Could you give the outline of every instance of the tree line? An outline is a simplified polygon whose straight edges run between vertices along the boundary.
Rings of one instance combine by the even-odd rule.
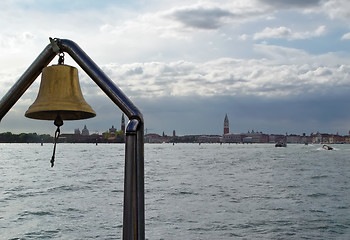
[[[10,132],[6,132],[4,133],[0,133],[0,143],[42,143],[40,142],[47,143],[52,143],[53,141],[53,137],[48,134],[45,134],[39,135],[36,133],[26,133],[14,134]]]

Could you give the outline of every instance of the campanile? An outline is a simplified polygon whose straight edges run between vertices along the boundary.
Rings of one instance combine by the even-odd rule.
[[[226,113],[224,120],[224,133],[223,131],[224,135],[229,133],[229,122],[227,114]]]

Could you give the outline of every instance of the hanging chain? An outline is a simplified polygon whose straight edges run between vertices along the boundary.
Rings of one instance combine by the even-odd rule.
[[[58,64],[60,65],[64,64],[64,53],[60,48],[58,44],[59,40],[60,39],[54,38],[49,37],[51,38],[49,38],[51,45],[52,49],[59,57]]]
[[[57,128],[55,132],[54,143],[54,148],[52,157],[50,163],[51,163],[51,167],[55,166],[54,165],[55,160],[56,144],[57,144],[60,133],[60,126],[64,125],[63,124],[63,121],[60,116],[59,114],[58,114],[54,122],[55,126],[57,126]]]
[[[56,131],[55,131],[54,146],[53,154],[50,162],[51,163],[51,167],[55,166],[54,165],[55,158],[56,146],[60,133],[60,127],[57,127]]]
[[[60,116],[59,114],[58,114],[54,122],[54,125],[58,127],[57,128],[55,132],[53,154],[50,162],[52,167],[54,166],[55,158],[56,147],[60,134],[60,126],[64,125],[63,124],[63,121]],[[59,56],[58,63],[59,65],[63,65],[64,63],[64,54],[61,50],[58,45],[59,39],[50,37],[49,39],[51,44],[52,50]]]
[[[59,52],[59,56],[58,63],[59,65],[63,65],[64,63],[64,54],[62,51],[60,54]]]

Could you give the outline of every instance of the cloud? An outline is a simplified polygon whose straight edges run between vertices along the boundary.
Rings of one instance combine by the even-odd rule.
[[[350,40],[350,32],[345,34],[344,34],[341,39],[342,40]]]
[[[325,66],[321,55],[319,63],[316,57],[309,55],[305,52],[298,50],[273,46],[256,45],[256,50],[270,59],[253,59],[249,60],[229,58],[221,58],[200,63],[200,62],[177,61],[173,62],[151,62],[115,65],[108,65],[104,68],[111,78],[118,80],[118,85],[132,97],[139,98],[161,98],[167,96],[180,97],[199,96],[203,97],[224,96],[261,96],[268,97],[301,96],[305,94],[323,93],[325,88],[329,91],[341,91],[350,87],[346,79],[349,74],[349,65],[343,65],[341,57]]]
[[[31,44],[32,44],[34,39],[36,38],[34,34],[28,31],[22,31],[24,32],[19,31],[21,32],[5,33],[0,34],[0,46],[2,50],[2,55],[8,54],[19,53],[21,49],[27,47]]]
[[[150,130],[147,132],[153,132],[171,134],[173,129],[180,135],[191,133],[194,134],[222,134],[223,119],[227,112],[230,120],[230,132],[235,133],[240,133],[253,130],[257,131],[261,131],[265,133],[298,134],[314,132],[347,133],[348,129],[348,122],[350,119],[347,103],[341,100],[348,94],[343,92],[343,94],[321,95],[309,95],[305,97],[267,98],[260,96],[237,96],[187,97],[179,98],[168,96],[152,99],[136,100],[140,107],[144,112],[146,127]],[[328,115],[324,117],[324,108],[328,109]]]
[[[42,1],[8,1],[0,3],[2,14],[0,40],[2,70],[0,70],[0,95],[4,95],[48,43],[48,37],[60,37],[74,40],[136,104],[144,112],[147,128],[172,129],[185,133],[221,133],[224,114],[228,112],[238,128],[234,132],[246,131],[256,127],[262,130],[291,128],[287,132],[293,131],[303,120],[297,117],[302,115],[310,129],[335,124],[330,115],[341,118],[345,129],[347,115],[342,116],[349,89],[350,60],[346,43],[333,38],[339,33],[343,35],[342,40],[350,39],[347,26],[349,1],[332,0],[324,1],[291,1],[253,0],[221,1],[201,0],[194,4],[184,0],[174,1],[150,1],[145,5],[140,1],[129,3],[111,0],[98,4],[88,4],[83,8],[67,6],[54,9]],[[98,118],[87,121],[89,130],[105,130],[120,119],[121,114],[102,92],[84,73],[80,71],[81,86],[86,100],[98,113]],[[36,97],[39,81],[37,80],[28,90],[2,123],[0,131],[10,125],[41,129],[41,123],[20,124],[24,112]],[[83,123],[65,123],[65,129],[77,127]],[[66,56],[66,63],[76,66],[73,60]],[[274,39],[280,46],[270,44],[269,39]],[[51,129],[53,123],[48,123],[47,129]],[[323,109],[324,104],[333,111]],[[320,51],[324,54],[309,54]],[[327,119],[327,123],[320,120]]]
[[[294,1],[286,0],[258,0],[262,3],[269,4],[269,5],[281,8],[281,7],[286,8],[297,7],[295,8],[313,7],[321,4],[322,2],[322,0],[306,0],[308,1],[302,0],[292,0]]]
[[[261,6],[266,6],[266,5],[270,7],[269,11],[271,12],[282,11],[286,10],[298,11],[307,15],[311,13],[320,13],[325,15],[332,19],[339,19],[348,21],[350,18],[350,13],[348,9],[350,9],[350,2],[347,0],[297,0],[293,1],[287,0],[258,0]]]
[[[270,98],[293,96],[302,96],[306,94],[319,94],[328,91],[343,91],[349,88],[347,79],[350,75],[350,64],[344,64],[343,59],[335,56],[327,63],[322,56],[312,56],[300,50],[262,44],[256,44],[254,50],[265,57],[260,59],[219,58],[203,62],[178,61],[166,62],[149,62],[125,64],[109,64],[102,66],[103,71],[131,98],[143,99],[162,98],[168,96],[179,97],[177,98],[196,96],[204,98],[218,96],[258,96]],[[103,95],[96,85],[89,80],[85,73],[81,72],[80,80],[84,95],[90,98]],[[23,102],[17,104],[20,106],[34,100],[39,82],[39,78],[23,97]],[[9,75],[4,73],[0,75],[4,81],[2,86],[8,85],[16,75]],[[2,88],[2,96],[7,88]]]
[[[320,36],[324,34],[326,30],[326,26],[320,26],[315,30],[311,32],[293,32],[291,29],[284,26],[280,26],[282,27],[274,28],[266,27],[264,30],[255,34],[254,35],[253,39],[257,40],[259,39],[280,38],[284,38],[289,40],[302,39],[306,39]]]
[[[323,7],[323,11],[332,19],[339,19],[346,20],[346,21],[350,20],[350,11],[349,13],[350,6],[350,2],[346,0],[327,0],[329,1],[325,1]]]
[[[273,28],[267,27],[261,32],[254,34],[254,39],[274,38],[287,38],[291,36],[292,34],[292,30],[286,27]]]
[[[243,34],[239,36],[238,39],[242,41],[246,41],[247,40],[249,36],[247,34]]]
[[[177,30],[185,28],[200,30],[217,30],[229,26],[229,27],[243,25],[244,23],[258,19],[263,16],[272,17],[270,15],[275,10],[265,4],[257,4],[256,0],[236,1],[226,1],[220,2],[207,0],[209,1],[201,1],[196,4],[188,4],[187,2],[182,7],[177,6],[163,12],[163,16],[182,24]]]
[[[216,7],[212,8],[196,7],[189,7],[185,8],[176,9],[171,13],[171,17],[188,27],[202,29],[215,29],[220,28],[224,24],[227,19],[233,18],[236,16],[232,12]]]

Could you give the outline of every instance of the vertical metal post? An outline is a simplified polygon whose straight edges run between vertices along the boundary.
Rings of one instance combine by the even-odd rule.
[[[138,129],[136,135],[137,136],[136,143],[137,143],[136,150],[136,158],[137,156],[136,163],[136,170],[137,176],[136,180],[137,192],[136,200],[137,200],[137,211],[138,233],[138,240],[145,240],[145,202],[144,183],[144,124],[142,120],[141,122],[140,120]]]
[[[124,202],[123,225],[123,240],[141,240],[145,239],[145,231],[144,224],[145,226],[144,205],[144,162],[143,155],[144,157],[143,130],[143,123],[138,121],[137,119],[131,119],[128,124],[126,131],[125,168],[124,191]]]
[[[57,39],[59,48],[68,53],[90,77],[105,93],[130,119],[126,129],[125,171],[124,188],[124,205],[123,228],[123,240],[145,240],[144,191],[144,131],[144,125],[142,113],[139,110],[128,98],[98,66],[93,61],[77,44],[72,41],[65,39]]]

